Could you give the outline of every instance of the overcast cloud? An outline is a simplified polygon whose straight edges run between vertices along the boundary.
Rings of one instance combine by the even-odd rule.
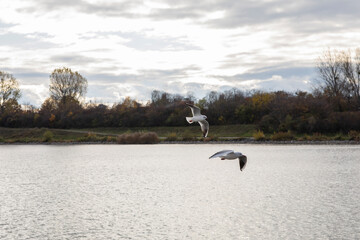
[[[39,106],[48,95],[49,76],[54,69],[65,66],[79,72],[88,79],[89,86],[87,100],[105,103],[118,102],[128,96],[143,102],[149,101],[152,90],[160,90],[183,95],[191,93],[200,99],[211,91],[222,91],[235,87],[245,91],[255,89],[270,91],[277,90],[294,91],[298,90],[311,91],[316,76],[314,67],[315,60],[323,50],[329,47],[339,49],[357,48],[360,37],[360,21],[358,17],[360,10],[360,2],[353,0],[338,1],[332,0],[314,1],[310,0],[296,1],[277,0],[249,1],[224,0],[194,1],[147,0],[104,1],[90,0],[27,0],[2,0],[0,11],[0,70],[9,72],[20,81],[22,92],[21,103],[29,103]]]

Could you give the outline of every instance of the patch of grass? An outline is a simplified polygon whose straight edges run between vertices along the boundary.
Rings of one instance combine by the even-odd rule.
[[[166,136],[166,141],[177,141],[178,140],[177,133],[175,132],[174,132],[170,133],[170,134]]]
[[[334,135],[332,139],[335,140],[341,141],[342,140],[346,140],[347,139],[343,134],[339,133],[335,135],[335,137]]]
[[[77,133],[67,132],[61,129],[57,129],[37,128],[4,128],[0,127],[0,137],[4,140],[2,141],[7,143],[22,142],[42,142],[47,139],[50,140],[48,134],[45,134],[48,130],[54,135],[51,139],[52,142],[57,142],[76,141],[77,138],[84,136],[86,136],[86,133]]]
[[[185,131],[182,135],[182,140],[185,141],[195,141],[196,139],[196,138],[193,133],[189,131]]]
[[[107,140],[107,137],[105,136],[98,136],[94,133],[92,132],[88,132],[86,136],[81,137],[77,139],[80,142],[103,142]]]
[[[271,140],[276,141],[286,141],[293,140],[295,139],[294,135],[290,132],[278,132],[276,133],[275,133],[271,136]]]
[[[119,135],[124,133],[147,132],[155,132],[160,137],[167,137],[171,134],[175,132],[178,139],[182,138],[185,133],[194,137],[202,137],[201,129],[199,124],[193,124],[191,125],[181,126],[147,127],[141,127],[127,128],[123,127],[115,128],[109,128],[77,129],[72,129],[75,131],[79,130],[84,131],[100,132],[106,134],[115,134]],[[213,125],[212,126],[210,122],[210,128],[208,137],[252,137],[253,133],[256,129],[255,125],[249,124],[222,125],[221,126]]]

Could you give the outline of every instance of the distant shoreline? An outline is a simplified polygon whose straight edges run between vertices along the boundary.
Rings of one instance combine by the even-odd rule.
[[[159,143],[145,144],[121,144],[114,142],[15,142],[11,143],[5,142],[0,142],[0,145],[96,145],[146,145],[169,144],[185,144],[183,145],[190,144],[245,144],[268,145],[360,145],[360,141],[346,140],[335,140],[313,141],[307,141],[309,140],[303,141],[294,140],[288,141],[274,141],[270,140],[266,141],[259,141],[248,139],[243,140],[213,141],[160,141]]]
[[[23,144],[61,145],[88,144],[261,144],[266,145],[270,144],[297,145],[355,145],[360,144],[360,132],[354,132],[346,134],[342,133],[324,134],[315,133],[311,135],[304,134],[299,135],[289,132],[281,132],[270,135],[259,135],[255,130],[254,126],[244,125],[228,125],[226,126],[214,126],[212,135],[205,139],[199,136],[199,131],[198,127],[163,127],[141,128],[105,128],[83,129],[59,129],[37,128],[6,128],[0,127],[0,145]]]

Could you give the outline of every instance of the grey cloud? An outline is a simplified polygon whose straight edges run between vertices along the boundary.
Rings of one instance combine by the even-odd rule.
[[[199,9],[193,6],[189,5],[184,7],[172,8],[156,9],[151,12],[148,17],[149,17],[156,20],[164,20],[169,19],[173,20],[178,19],[198,19],[202,17],[205,12],[202,8]]]
[[[248,73],[240,74],[234,76],[234,79],[266,79],[271,77],[275,75],[278,75],[284,77],[291,77],[298,76],[298,77],[314,75],[315,71],[315,67],[285,67],[283,65],[279,66],[274,66],[255,69],[254,71]]]
[[[37,72],[32,72],[33,71],[29,72],[22,72],[16,73],[16,77],[19,79],[38,79],[40,78],[48,80],[50,73],[49,74]],[[35,83],[30,81],[28,81],[26,82],[29,83]]]
[[[109,103],[119,101],[119,95],[123,97],[136,94],[138,99],[144,101],[150,99],[151,93],[154,90],[160,90],[172,93],[178,93],[185,94],[190,91],[194,91],[198,94],[205,92],[199,88],[195,88],[189,84],[182,84],[180,80],[188,76],[189,72],[194,71],[198,71],[201,69],[196,66],[187,66],[189,67],[169,70],[149,69],[144,69],[135,74],[121,74],[117,75],[105,74],[88,74],[86,75],[89,82],[89,88],[87,96],[89,98],[96,99],[100,101]],[[197,83],[196,86],[200,86]]]
[[[5,23],[0,20],[0,30],[3,29],[9,28],[10,27],[15,26],[15,24],[11,24]]]
[[[220,64],[219,68],[224,69],[231,68],[235,68],[240,66],[245,67],[249,67],[254,68],[254,66],[265,65],[269,65],[266,63],[281,62],[285,62],[288,60],[284,57],[267,56],[263,54],[261,49],[256,49],[252,51],[241,52],[232,54],[226,56],[225,59],[220,62]]]
[[[271,78],[273,76],[280,76],[285,78],[296,77],[300,77],[298,78],[309,76],[314,76],[316,72],[314,67],[291,67],[293,66],[286,67],[284,63],[280,65],[275,65],[268,67],[264,67],[253,69],[252,71],[240,74],[236,74],[231,76],[217,75],[210,76],[218,79],[223,80],[234,82],[239,81],[244,81],[257,79],[258,80],[263,80]]]
[[[314,67],[310,67],[302,66],[297,67],[291,66],[290,62],[288,67],[286,67],[286,64],[274,65],[270,67],[264,67],[253,69],[253,71],[240,74],[236,74],[231,76],[222,76],[220,75],[211,77],[230,82],[235,86],[239,86],[244,83],[251,81],[253,82],[251,88],[264,90],[269,91],[277,90],[294,91],[301,89],[303,90],[310,91],[313,86],[316,73]]]
[[[31,69],[25,68],[4,68],[3,70],[11,74],[19,81],[20,85],[24,84],[28,85],[27,84],[31,85],[34,84],[42,84],[46,81],[47,82],[49,78],[50,73],[38,72]]]
[[[146,76],[144,77],[150,80],[151,79],[167,80],[176,79],[181,79],[187,77],[189,74],[189,72],[194,72],[201,70],[198,66],[193,65],[183,68],[176,69],[162,70],[153,69],[147,70],[142,70],[139,72],[141,76]]]
[[[97,83],[110,83],[108,84],[115,83],[124,83],[130,81],[135,81],[139,79],[138,75],[132,74],[114,74],[96,73],[87,73],[86,76],[89,82],[92,81],[96,82]]]
[[[55,45],[55,44],[41,40],[39,37],[28,37],[30,36],[24,34],[10,33],[6,33],[4,34],[0,34],[0,45],[5,45],[16,48],[23,49],[44,49],[51,48],[57,45]]]
[[[139,70],[137,74],[98,74],[90,73],[86,74],[88,81],[94,81],[100,83],[139,83],[144,85],[153,86],[161,84],[166,84],[166,82],[171,81],[178,80],[187,77],[189,74],[189,72],[200,71],[201,69],[197,66],[190,65],[190,66],[183,68],[165,70],[157,69],[145,69]]]
[[[358,13],[360,10],[360,2],[353,0],[349,0],[340,2],[337,0],[324,0],[314,1],[310,0],[298,1],[276,0],[278,1],[253,1],[249,0],[243,1],[226,0],[218,1],[209,0],[201,1],[196,1],[188,0],[175,2],[168,0],[159,1],[165,3],[170,7],[156,8],[149,13],[136,13],[132,10],[144,4],[142,0],[128,0],[121,2],[110,2],[90,3],[83,0],[72,1],[70,0],[63,1],[51,0],[38,0],[33,2],[33,7],[21,10],[23,11],[33,12],[42,11],[48,12],[66,8],[73,9],[80,12],[91,14],[95,14],[105,17],[109,16],[113,17],[136,18],[147,18],[158,20],[188,19],[197,24],[203,24],[215,28],[234,28],[246,26],[256,26],[266,30],[271,25],[277,24],[285,26],[292,25],[289,29],[293,32],[315,33],[320,32],[329,32],[335,30],[356,28],[360,20],[358,20]],[[224,11],[224,17],[216,19],[203,20],[203,16],[217,11]]]
[[[142,51],[180,51],[197,50],[201,50],[201,47],[193,45],[187,40],[185,36],[183,37],[158,37],[148,36],[144,33],[134,32],[91,32],[81,37],[87,39],[99,38],[106,37],[118,36],[127,40],[127,42],[123,43],[125,46]]]
[[[178,38],[174,38],[168,37],[160,38],[146,37],[145,35],[137,33],[132,33],[128,34],[125,34],[122,36],[127,37],[131,40],[128,42],[124,44],[127,46],[138,50],[142,50],[144,51],[148,50],[163,51],[174,51],[195,50],[201,50],[201,48],[197,46],[190,44],[186,42],[186,39]]]
[[[113,62],[113,59],[101,58],[89,57],[75,53],[68,53],[70,54],[66,54],[53,56],[50,58],[50,61],[54,63],[55,66],[57,62],[58,63],[59,63],[71,66],[72,65],[82,65],[82,66],[86,65],[99,63],[104,62],[106,62],[110,64]]]
[[[199,1],[187,0],[175,2],[171,0],[159,1],[165,3],[170,7],[160,8],[155,8],[149,15],[138,15],[138,17],[149,17],[155,19],[181,19],[185,18],[194,19],[200,19],[207,13],[218,11],[224,11],[225,15],[222,19],[211,20],[206,23],[216,27],[240,27],[238,26],[278,21],[282,19],[291,19],[298,22],[305,21],[312,19],[320,21],[327,19],[339,20],[336,18],[344,18],[356,20],[360,7],[360,2],[353,0],[347,0],[340,2],[337,0],[324,0],[314,1],[310,0],[300,1],[289,1],[285,0],[269,1],[253,1],[249,0],[239,1],[227,0],[217,1],[209,0]],[[32,9],[28,10],[34,11],[38,10],[53,11],[63,8],[71,8],[81,12],[106,16],[134,17],[134,14],[129,14],[131,10],[139,6],[144,5],[144,1],[140,0],[128,0],[120,2],[114,2],[104,1],[97,3],[89,3],[84,0],[66,0],[62,1],[52,0],[36,0]]]
[[[307,34],[313,34],[321,32],[345,31],[358,28],[359,22],[358,13],[360,10],[360,2],[354,0],[342,1],[332,0],[328,1],[324,0],[316,1],[309,0],[303,1],[288,1],[284,0],[272,1],[235,1],[231,0],[217,1],[181,1],[181,4],[175,5],[173,1],[167,0],[166,2],[172,7],[160,9],[156,9],[149,17],[159,20],[172,19],[181,19],[185,18],[192,19],[194,22],[215,28],[234,28],[246,26],[252,27],[253,31],[257,31],[258,29],[265,30],[279,26],[291,32]],[[207,14],[215,11],[223,11],[224,15],[222,18],[212,19],[203,22],[201,18]]]
[[[60,9],[73,9],[80,12],[91,14],[97,14],[105,17],[108,16],[131,17],[137,16],[131,12],[131,8],[132,9],[143,2],[140,0],[135,0],[120,2],[116,2],[110,3],[106,1],[101,2],[96,4],[90,3],[83,0],[64,0],[60,1],[54,0],[37,0],[33,2],[33,6],[20,9],[18,11],[35,12],[41,11],[44,12],[56,11]]]

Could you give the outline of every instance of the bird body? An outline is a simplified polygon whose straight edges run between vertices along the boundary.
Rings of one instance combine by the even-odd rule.
[[[187,117],[186,116],[186,120],[191,124],[194,122],[198,122],[203,121],[207,118],[206,117],[205,115],[199,115],[201,116]]]
[[[234,160],[238,158],[239,159],[240,171],[241,171],[245,168],[247,161],[247,157],[241,153],[239,152],[235,152],[232,150],[223,150],[219,152],[218,152],[213,155],[209,157],[209,159],[213,158],[220,157],[221,160]]]
[[[203,135],[203,137],[207,137],[209,129],[209,123],[205,120],[208,118],[204,115],[202,115],[199,108],[191,104],[187,103],[186,103],[190,108],[192,112],[193,116],[194,117],[186,117],[186,120],[191,124],[195,122],[198,122],[200,125]]]

